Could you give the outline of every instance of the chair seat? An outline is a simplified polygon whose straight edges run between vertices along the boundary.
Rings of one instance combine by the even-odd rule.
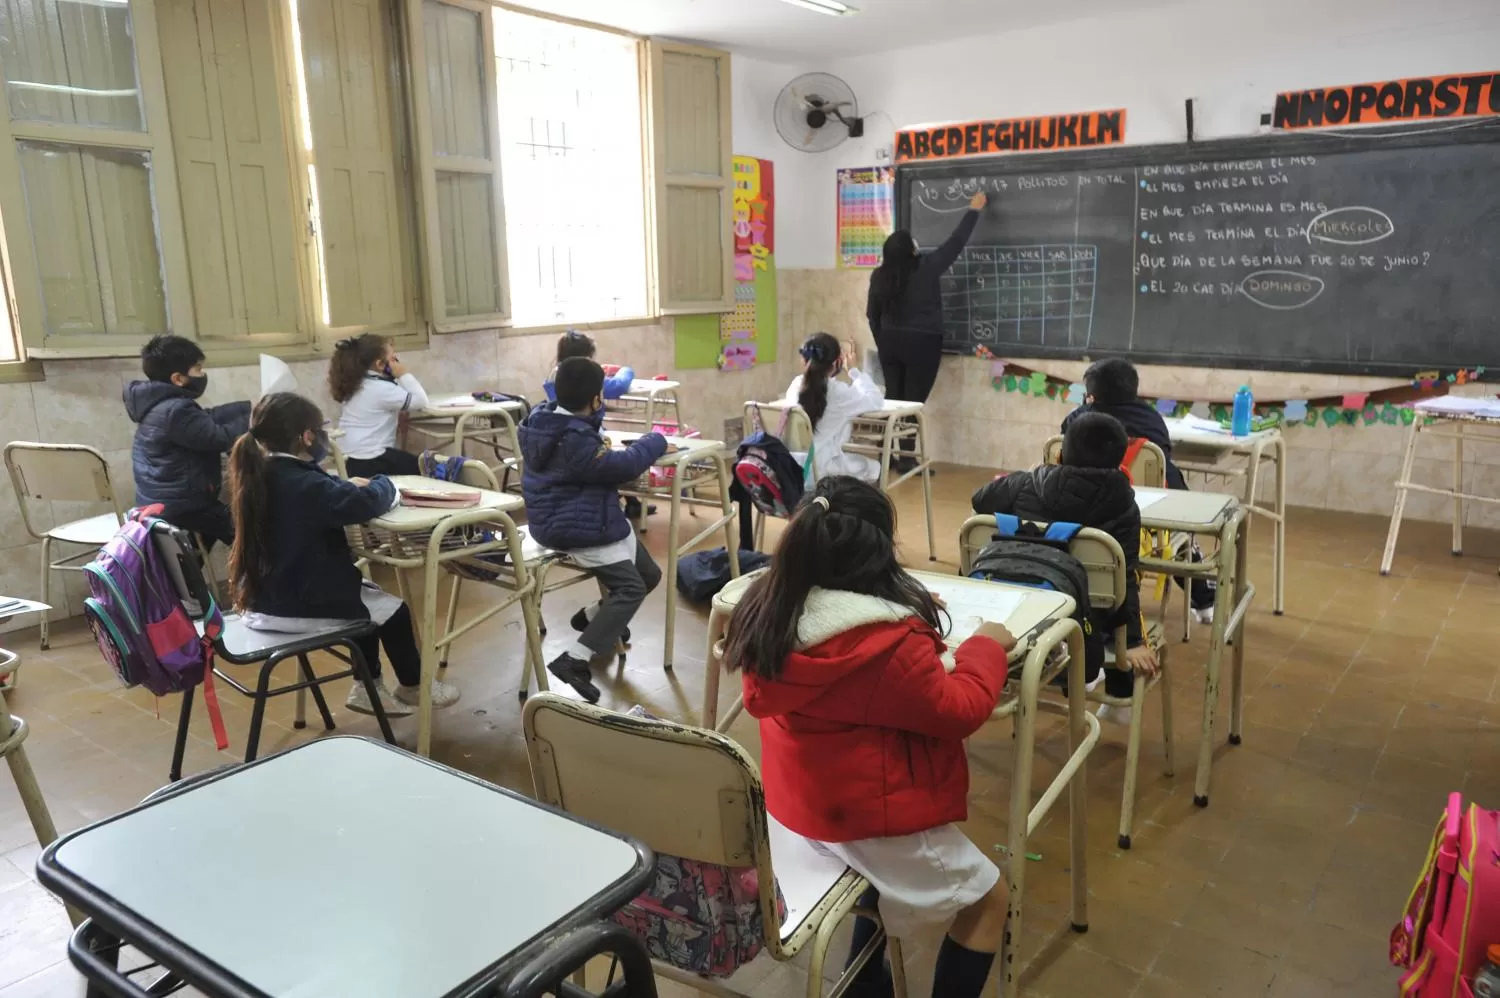
[[[313,632],[295,633],[250,629],[240,614],[225,614],[224,629],[216,643],[216,650],[222,659],[232,664],[255,664],[277,654],[292,655],[320,650],[338,641],[357,639],[373,632],[375,625],[370,621],[340,622]],[[197,621],[197,628],[201,635],[203,628],[203,621]]]
[[[114,513],[105,513],[97,516],[62,524],[47,531],[47,536],[65,542],[95,546],[102,546],[110,541],[120,527],[120,521]]]
[[[768,815],[769,837],[772,855],[772,865],[787,908],[780,935],[783,940],[789,939],[817,908],[853,871],[843,862],[819,852],[800,837],[786,829]]]

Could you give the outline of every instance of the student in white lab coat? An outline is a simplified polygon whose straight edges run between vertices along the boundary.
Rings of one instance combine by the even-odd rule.
[[[830,334],[820,331],[809,337],[798,351],[804,362],[804,373],[793,380],[786,394],[786,400],[800,405],[810,418],[814,429],[813,474],[815,479],[836,475],[848,475],[870,482],[878,481],[880,474],[879,461],[869,456],[845,453],[843,449],[850,439],[854,419],[864,413],[879,409],[884,401],[884,392],[868,376],[856,368],[853,344],[842,344]]]

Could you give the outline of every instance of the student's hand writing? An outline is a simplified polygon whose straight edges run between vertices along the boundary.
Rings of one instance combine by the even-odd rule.
[[[361,477],[354,477],[350,479],[351,483],[359,487],[365,487],[371,484],[369,479]]]
[[[668,443],[665,448],[664,455],[677,453],[680,449],[676,444]]]
[[[974,633],[979,636],[985,636],[998,642],[1008,651],[1014,648],[1017,642],[1015,636],[1001,623],[990,621],[983,621]]]
[[[1158,663],[1156,655],[1149,647],[1144,645],[1128,649],[1126,653],[1126,660],[1131,670],[1146,677],[1154,677],[1158,671]]]
[[[987,194],[983,192],[979,192],[972,197],[969,204],[970,210],[981,211],[985,208],[988,202]]]

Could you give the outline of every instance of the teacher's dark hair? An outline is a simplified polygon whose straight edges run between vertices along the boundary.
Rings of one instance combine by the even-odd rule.
[[[896,230],[885,241],[882,253],[882,262],[872,274],[871,279],[872,294],[881,314],[889,313],[904,298],[910,278],[919,266],[920,260],[914,240],[909,230]]]
[[[809,337],[799,349],[800,356],[807,362],[797,403],[806,411],[812,426],[816,429],[826,411],[828,402],[829,380],[842,353],[842,346],[836,338],[825,332],[818,332]]]
[[[828,476],[819,482],[814,496],[805,500],[783,534],[767,573],[756,579],[738,606],[728,625],[723,663],[730,670],[744,669],[769,680],[779,676],[788,655],[796,648],[798,626],[809,592],[815,587],[870,595],[909,609],[938,632],[944,631],[943,614],[930,592],[899,565],[894,542],[896,514],[886,494],[874,486],[849,476]]]

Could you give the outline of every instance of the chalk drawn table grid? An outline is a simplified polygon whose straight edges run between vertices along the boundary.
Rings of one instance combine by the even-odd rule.
[[[1024,245],[969,246],[942,280],[945,326],[969,331],[976,343],[993,343],[1003,340],[1067,346],[1087,346],[1091,342],[1099,252],[1096,245],[1077,243],[1045,243]]]

